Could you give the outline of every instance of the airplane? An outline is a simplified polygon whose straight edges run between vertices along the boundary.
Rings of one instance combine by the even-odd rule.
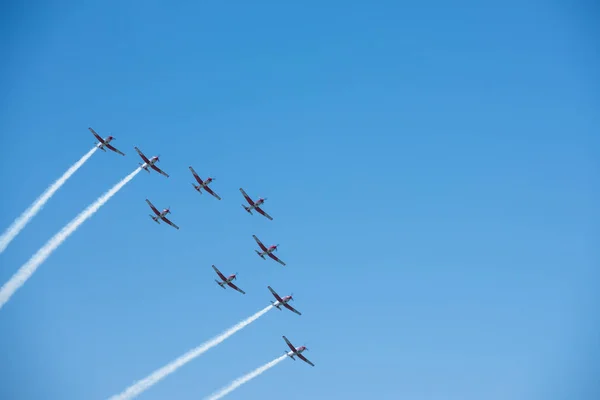
[[[136,147],[134,147],[135,149],[143,160],[145,164],[139,163],[139,165],[150,174],[150,172],[148,168],[149,167],[168,178],[170,176],[169,175],[156,166],[155,163],[160,161],[158,156],[154,156],[150,159],[149,159]]]
[[[274,302],[271,301],[272,305],[280,310],[282,309],[279,307],[283,305],[286,308],[299,315],[301,315],[301,313],[292,307],[288,304],[291,299],[293,302],[293,295],[289,295],[282,298],[269,286],[268,287],[268,288],[276,299],[278,301]]]
[[[126,155],[111,145],[109,144],[112,140],[116,140],[117,139],[112,136],[108,136],[108,137],[104,139],[97,134],[91,127],[87,128],[89,129],[99,142],[96,146],[97,147],[105,152],[106,152],[105,147],[108,148],[113,151],[124,156]]]
[[[269,256],[269,257],[278,262],[284,266],[286,265],[285,263],[273,254],[273,251],[276,251],[279,245],[272,245],[268,248],[255,236],[257,235],[252,235],[255,240],[260,248],[264,251],[260,252],[257,250],[254,251],[263,259],[265,259],[265,255]]]
[[[308,351],[308,347],[307,349],[306,346],[302,346],[298,348],[295,348],[286,337],[287,336],[283,336],[283,338],[292,351],[286,353],[289,357],[295,360],[294,356],[296,356],[310,365],[314,367],[314,364],[301,354],[302,352],[307,351]]]
[[[189,168],[192,173],[199,184],[200,185],[194,185],[192,182],[192,186],[201,194],[202,194],[201,189],[203,189],[207,191],[207,192],[215,197],[219,200],[222,198],[207,186],[213,181],[217,179],[210,177],[209,177],[204,181],[202,180],[194,170],[193,167],[189,166]]]
[[[251,210],[253,209],[264,216],[270,220],[273,220],[273,218],[265,212],[258,206],[260,206],[268,199],[264,198],[260,198],[255,202],[252,200],[242,188],[238,189],[240,190],[242,194],[250,205],[250,207],[247,206],[242,204],[242,205],[246,211],[252,215],[252,214]]]
[[[150,216],[153,220],[159,224],[160,224],[159,220],[162,220],[168,224],[179,230],[179,227],[168,219],[166,216],[167,214],[171,213],[170,208],[166,208],[161,213],[147,198],[146,201],[152,210],[156,215],[157,216],[154,216],[150,214]]]
[[[245,294],[245,292],[230,281],[237,279],[237,273],[235,274],[230,275],[229,277],[225,277],[213,264],[212,267],[220,278],[221,278],[222,282],[215,280],[224,290],[225,288],[225,284],[229,286],[239,292],[243,294]]]

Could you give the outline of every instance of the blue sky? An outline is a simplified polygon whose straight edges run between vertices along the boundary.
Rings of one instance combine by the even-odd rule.
[[[268,284],[284,295],[293,292],[302,316],[275,310],[139,396],[144,399],[199,399],[284,352],[283,334],[297,345],[307,344],[315,368],[288,360],[227,397],[231,399],[261,399],[270,396],[292,399],[467,399],[598,398],[598,326],[597,263],[599,106],[597,6],[562,2],[391,2],[227,2],[142,2],[90,1],[3,5],[1,34],[0,157],[3,179],[0,226],[7,227],[41,192],[94,144],[88,125],[104,136],[112,134],[126,157],[99,152],[81,168],[0,256],[0,280],[4,282],[68,221],[137,166],[136,145],[149,156],[161,154],[161,166],[171,177],[142,173],[69,238],[0,312],[0,399],[100,399],[109,397],[269,303]],[[222,202],[192,190],[189,164],[203,177],[213,174]],[[243,212],[239,186],[255,197],[268,196],[265,208],[275,221]],[[179,231],[150,221],[145,197],[161,208],[171,206]],[[268,244],[280,243],[279,254],[288,267],[256,257],[252,233]],[[237,272],[246,296],[216,286],[211,263],[227,274]]]

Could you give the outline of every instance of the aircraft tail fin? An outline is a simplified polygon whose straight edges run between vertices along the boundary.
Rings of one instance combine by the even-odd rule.
[[[199,187],[193,183],[190,184],[194,187],[194,189],[200,193],[201,195],[202,193]]]
[[[154,220],[157,224],[161,224],[160,223],[156,217],[150,214],[149,215],[153,221]]]
[[[215,280],[215,281],[218,285],[224,289],[225,289],[224,285],[223,283],[218,281],[219,280]]]
[[[255,250],[255,251],[257,254],[259,256],[263,259],[265,259],[263,253],[262,255],[259,251]]]
[[[243,204],[242,205],[242,206],[248,213],[252,215],[252,213],[249,207],[248,207]]]

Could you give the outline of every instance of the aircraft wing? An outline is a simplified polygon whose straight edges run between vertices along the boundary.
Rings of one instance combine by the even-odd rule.
[[[282,305],[291,311],[299,315],[300,315],[302,314],[287,303],[286,303]]]
[[[287,336],[282,336],[285,341],[290,349],[295,353],[296,353],[296,349],[286,337]]]
[[[258,239],[256,235],[252,235],[255,240],[260,248],[264,251],[266,252],[268,250],[264,244]]]
[[[310,361],[304,356],[301,354],[296,354],[296,356],[310,365],[314,367],[314,364]]]
[[[155,165],[151,165],[150,167],[159,173],[167,177],[168,179],[169,175],[156,166]]]
[[[220,278],[224,281],[228,280],[227,279],[213,264],[212,267]]]
[[[268,288],[276,299],[278,301],[281,303],[283,303],[283,301],[281,297],[269,286],[268,287]]]
[[[215,197],[219,200],[221,200],[221,197],[217,194],[211,189],[207,186],[204,187],[204,188],[207,192]]]
[[[167,218],[166,217],[162,217],[162,220],[173,227],[179,230],[179,227]]]
[[[272,220],[274,219],[263,210],[259,207],[255,207],[255,210],[270,220]]]
[[[192,166],[189,166],[189,168],[192,173],[199,184],[202,185],[203,183],[202,179],[201,179],[195,171]]]
[[[149,164],[150,162],[148,158],[138,149],[140,148],[134,147],[135,149],[143,160],[144,162]]]
[[[105,144],[106,147],[115,152],[121,155],[125,156],[125,154],[121,152],[121,151],[117,149],[113,146],[109,144]]]
[[[105,143],[104,139],[99,136],[90,126],[89,128],[88,128],[91,132],[96,138],[99,142],[104,144]]]
[[[156,215],[160,215],[160,212],[147,198],[146,201],[152,210]]]
[[[254,205],[254,202],[247,194],[243,189],[244,188],[239,188],[239,189],[246,200],[250,205]]]
[[[243,294],[245,294],[245,292],[234,284],[230,282],[228,282],[227,285],[239,292]]]
[[[268,256],[282,265],[285,266],[286,264],[276,256],[271,253],[269,253]]]

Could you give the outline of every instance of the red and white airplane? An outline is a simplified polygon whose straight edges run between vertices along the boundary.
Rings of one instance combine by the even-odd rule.
[[[225,288],[224,284],[225,285],[227,285],[239,292],[243,294],[245,294],[245,292],[234,284],[231,281],[237,279],[237,273],[235,274],[230,275],[229,277],[225,277],[213,264],[212,267],[220,278],[221,278],[222,282],[215,280],[224,290]]]
[[[301,315],[302,314],[287,303],[292,300],[293,302],[293,295],[289,295],[282,298],[269,286],[268,287],[268,288],[276,299],[278,301],[274,302],[271,301],[272,305],[280,310],[281,310],[280,306],[284,306],[286,308],[299,315]]]
[[[263,259],[265,259],[265,255],[269,256],[271,258],[284,266],[286,265],[285,263],[273,254],[273,251],[276,251],[279,245],[272,245],[268,248],[258,239],[256,235],[252,235],[255,240],[260,248],[262,249],[262,253],[257,250],[254,251]]]
[[[207,186],[213,181],[217,179],[210,177],[209,177],[204,181],[202,180],[194,170],[192,166],[189,166],[189,168],[192,173],[199,184],[200,185],[196,185],[192,183],[192,186],[201,194],[202,194],[201,189],[203,189],[207,191],[207,192],[215,197],[219,200],[222,198]]]
[[[252,211],[253,209],[264,216],[270,220],[274,219],[260,208],[260,206],[268,199],[264,198],[260,198],[255,202],[252,200],[242,188],[239,189],[246,200],[250,205],[250,207],[247,206],[242,204],[242,205],[246,211],[252,215]]]
[[[158,156],[154,156],[150,159],[148,159],[136,146],[135,149],[143,160],[144,164],[140,163],[139,165],[145,170],[149,173],[151,173],[150,172],[148,168],[149,167],[168,178],[170,176],[169,175],[156,166],[155,163],[160,161]]]
[[[288,339],[284,336],[283,337],[283,338],[292,351],[286,353],[289,357],[295,360],[294,356],[296,356],[310,365],[314,367],[314,364],[301,354],[302,352],[307,351],[308,351],[308,347],[307,349],[306,346],[302,346],[297,348],[292,345]]]
[[[147,198],[146,201],[152,210],[156,215],[156,216],[150,215],[152,214],[149,215],[153,220],[159,224],[160,224],[159,220],[161,220],[179,230],[179,227],[167,218],[166,217],[167,214],[171,213],[170,209],[168,208],[164,209],[161,213]]]
[[[124,156],[126,155],[111,145],[109,143],[113,140],[117,140],[112,136],[108,136],[108,137],[104,139],[97,134],[91,127],[87,128],[89,129],[99,142],[96,146],[97,147],[102,150],[106,152],[105,147],[115,152]]]

